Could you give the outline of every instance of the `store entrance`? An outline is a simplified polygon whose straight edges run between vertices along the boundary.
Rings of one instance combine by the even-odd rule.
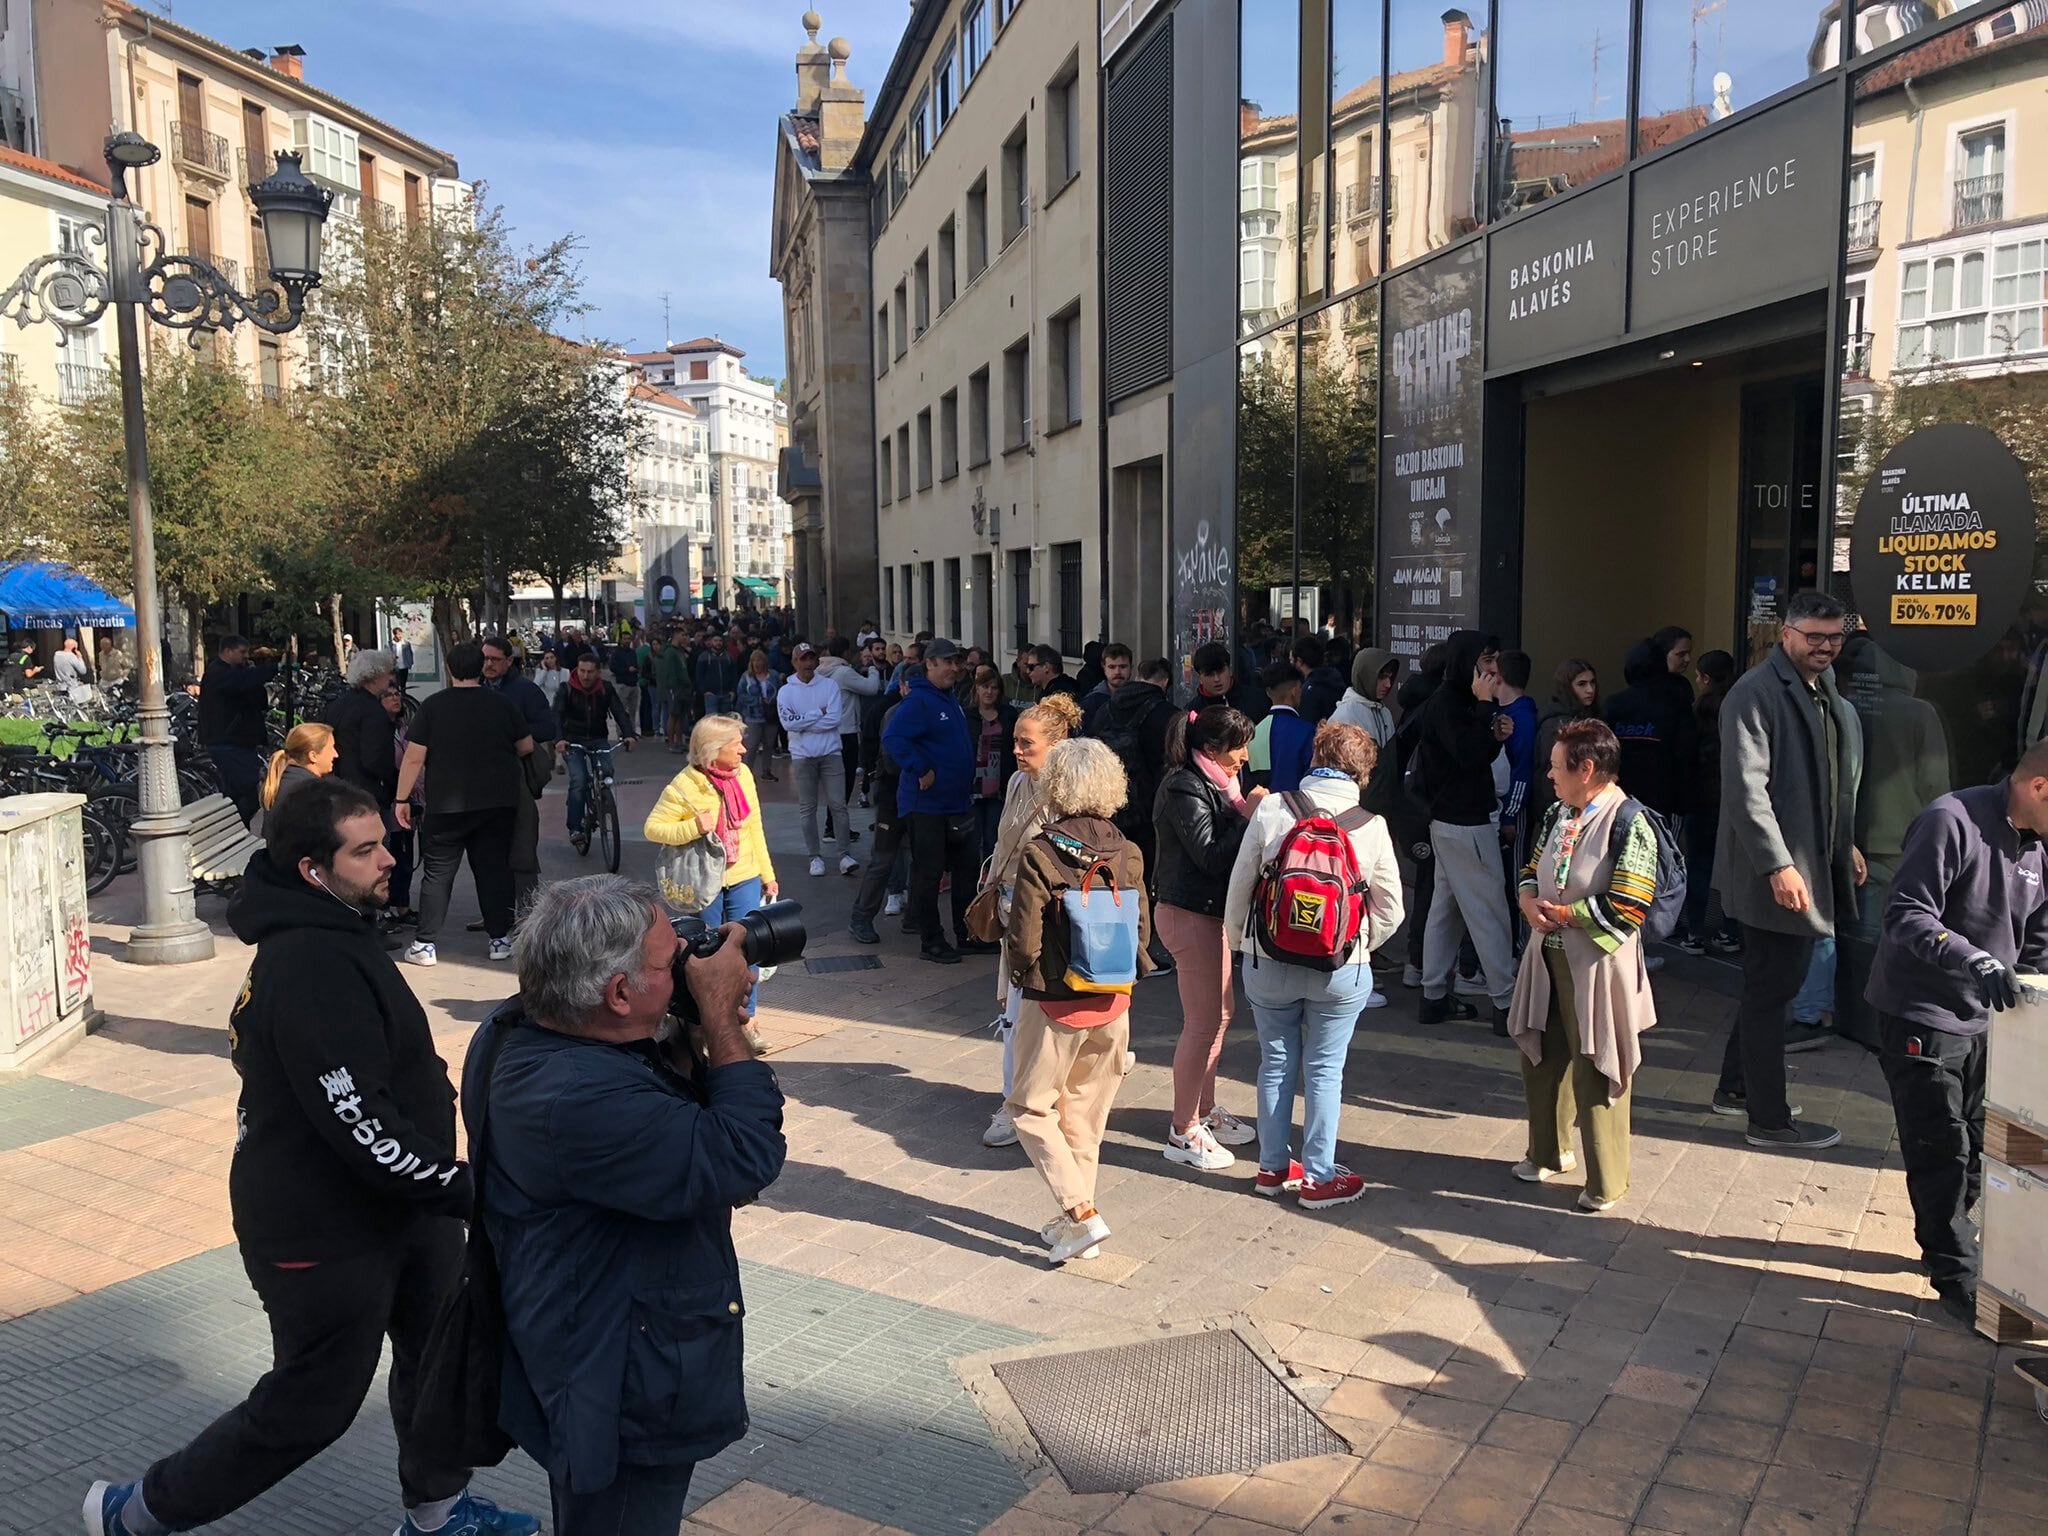
[[[1708,356],[1678,338],[1602,362],[1598,376],[1582,365],[1525,382],[1521,613],[1522,643],[1536,665],[1536,689],[1547,695],[1550,670],[1568,657],[1590,661],[1597,670],[1603,695],[1623,687],[1622,662],[1631,645],[1667,625],[1683,626],[1695,636],[1695,654],[1723,648],[1748,664],[1752,621],[1774,623],[1785,596],[1814,569],[1821,477],[1824,340],[1817,333]]]

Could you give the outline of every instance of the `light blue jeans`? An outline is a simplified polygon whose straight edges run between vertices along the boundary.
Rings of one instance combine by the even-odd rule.
[[[1248,956],[1240,969],[1262,1050],[1257,1083],[1257,1113],[1260,1169],[1285,1174],[1290,1162],[1290,1136],[1297,1090],[1303,1101],[1302,1165],[1308,1182],[1326,1182],[1334,1173],[1344,1063],[1354,1028],[1373,987],[1370,965],[1354,963],[1329,974],[1261,956],[1255,965]]]
[[[1837,942],[1832,936],[1816,940],[1804,983],[1790,1006],[1790,1017],[1796,1022],[1808,1025],[1817,1025],[1823,1013],[1833,1014],[1835,1007],[1834,991]]]
[[[738,921],[763,905],[764,890],[761,879],[756,875],[724,887],[719,898],[707,905],[698,915],[708,925],[714,928],[726,922]],[[754,1015],[758,984],[748,992],[747,1012],[750,1017]]]

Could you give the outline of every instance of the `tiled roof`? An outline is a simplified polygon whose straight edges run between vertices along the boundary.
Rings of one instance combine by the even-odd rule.
[[[744,351],[716,337],[700,337],[684,343],[671,343],[667,350],[670,354],[677,354],[708,351],[722,351],[736,357],[745,357]]]
[[[633,398],[660,404],[677,410],[687,415],[696,416],[698,412],[694,402],[642,381],[634,385],[631,393]]]
[[[1245,143],[1255,139],[1283,139],[1293,137],[1297,129],[1298,115],[1291,113],[1267,117],[1261,116],[1256,102],[1240,101],[1240,140]],[[1399,95],[1425,86],[1449,84],[1465,71],[1454,65],[1438,63],[1423,68],[1399,73],[1390,79],[1390,94]],[[1332,123],[1366,111],[1377,111],[1381,86],[1380,77],[1373,77],[1343,94],[1332,105]]]
[[[0,164],[24,171],[104,196],[110,194],[107,186],[54,163],[0,144]]]
[[[1952,28],[1929,41],[1900,53],[1857,79],[1856,94],[1861,99],[1890,90],[1909,80],[1920,80],[1990,54],[2022,43],[2048,41],[2048,32],[2039,28],[1978,42],[1979,29],[1988,23],[1981,22]]]
[[[790,125],[798,146],[815,161],[821,146],[821,123],[817,116],[791,114],[789,118]]]
[[[1513,147],[1513,171],[1518,182],[1528,182],[1564,175],[1574,185],[1619,167],[1626,157],[1626,119],[1610,118],[1511,132],[1509,137]],[[1704,107],[1691,107],[1642,119],[1639,129],[1640,150],[1645,154],[1675,142],[1708,125],[1708,112]]]

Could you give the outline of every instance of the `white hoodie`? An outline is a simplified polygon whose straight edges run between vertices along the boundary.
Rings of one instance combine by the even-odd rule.
[[[1268,794],[1261,802],[1242,841],[1229,880],[1222,926],[1226,943],[1246,954],[1259,954],[1248,924],[1260,869],[1274,857],[1295,819],[1281,794]],[[1404,906],[1400,873],[1385,819],[1375,814],[1350,837],[1367,888],[1367,909],[1361,935],[1366,955],[1391,940],[1403,921]],[[1359,805],[1359,788],[1353,780],[1312,774],[1304,778],[1300,789],[1318,808],[1333,816]]]
[[[1370,734],[1378,747],[1385,749],[1395,733],[1395,722],[1391,710],[1382,702],[1367,699],[1353,688],[1348,688],[1330,716],[1333,722],[1359,726]]]

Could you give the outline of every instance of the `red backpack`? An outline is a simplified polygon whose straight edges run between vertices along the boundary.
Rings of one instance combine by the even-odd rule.
[[[1262,866],[1253,895],[1249,925],[1264,952],[1275,959],[1321,971],[1334,971],[1352,962],[1361,937],[1367,903],[1367,888],[1350,836],[1369,823],[1372,814],[1356,806],[1332,817],[1303,794],[1290,792],[1280,797],[1295,818],[1273,857]]]

